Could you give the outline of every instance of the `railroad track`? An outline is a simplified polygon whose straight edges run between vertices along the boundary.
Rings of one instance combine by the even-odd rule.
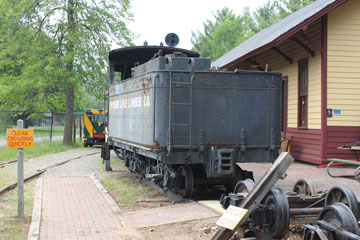
[[[38,169],[37,172],[25,178],[24,177],[24,182],[26,182],[40,175],[50,169],[64,164],[73,160],[82,158],[83,157],[95,155],[100,153],[98,152],[94,153],[87,154],[72,158],[47,166],[43,168]],[[17,182],[12,183],[0,189],[0,196],[9,191],[13,189],[17,186]]]
[[[61,151],[50,152],[42,154],[35,155],[28,157],[26,157],[28,158],[24,160],[27,161],[30,159],[41,156],[57,153],[68,151],[70,150],[59,150]],[[17,162],[17,160],[15,159],[13,160],[8,161],[1,163],[0,164],[0,168],[4,168],[5,167],[13,164]]]

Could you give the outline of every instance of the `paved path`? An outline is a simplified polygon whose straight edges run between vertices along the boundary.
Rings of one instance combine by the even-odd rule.
[[[73,160],[65,164],[47,171],[43,177],[42,208],[42,212],[40,228],[40,240],[67,239],[125,239],[124,234],[124,230],[119,216],[115,214],[100,191],[90,177],[92,173],[102,168],[100,156],[96,155],[89,156]],[[96,151],[95,148],[90,151]]]
[[[105,200],[103,196],[93,182],[89,177],[70,177],[66,178],[45,178],[43,184],[42,222],[40,232],[40,239],[121,239],[120,228],[121,230],[121,223]]]

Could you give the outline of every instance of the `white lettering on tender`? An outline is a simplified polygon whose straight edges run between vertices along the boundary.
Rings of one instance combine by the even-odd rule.
[[[115,106],[115,100],[113,105],[110,102],[110,109],[112,105],[113,107],[114,108],[118,108],[122,109],[131,108],[150,107],[150,99],[149,95],[145,95],[145,96],[129,98],[120,99],[118,102],[116,100],[116,107]]]
[[[119,107],[119,100],[112,100],[114,101],[110,101],[109,104],[110,105],[109,108],[112,109],[118,109]]]

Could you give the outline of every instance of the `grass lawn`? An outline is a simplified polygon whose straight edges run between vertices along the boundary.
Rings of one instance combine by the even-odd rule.
[[[34,148],[24,149],[24,153],[25,159],[31,156],[43,154],[60,151],[73,149],[74,148],[83,148],[83,142],[79,140],[75,142],[77,143],[70,146],[68,145],[64,145],[63,146],[62,141],[55,141],[49,142],[51,141],[35,142],[34,144]],[[16,159],[17,157],[17,149],[10,149],[5,146],[4,147],[0,147],[0,162],[2,162]]]
[[[50,126],[40,126],[42,127],[36,126],[30,126],[29,129],[34,129],[34,137],[49,137],[50,135]],[[53,126],[53,131],[52,136],[63,136],[64,131],[64,127],[62,126]],[[0,140],[6,140],[6,131],[0,131]],[[77,135],[79,131],[77,128]],[[16,128],[16,126],[13,126],[13,128]]]
[[[24,191],[24,202],[25,218],[21,219],[17,217],[18,212],[17,209],[17,191],[11,191],[1,196],[0,201],[0,240],[10,240],[27,239],[28,230],[31,222],[31,218],[33,205],[35,184],[37,182],[33,180],[25,184]]]

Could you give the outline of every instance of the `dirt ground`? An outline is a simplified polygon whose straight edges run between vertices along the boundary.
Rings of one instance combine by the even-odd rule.
[[[122,213],[123,213],[167,206],[177,204],[171,199],[158,192],[153,188],[146,185],[136,178],[134,174],[130,173],[124,165],[122,160],[112,156],[111,160],[112,172],[99,171],[96,176],[103,184],[120,208]],[[150,240],[155,240],[159,239],[168,240],[193,240],[202,239],[207,240],[212,238],[219,228],[216,223],[219,217],[210,217],[212,218],[207,218],[183,222],[174,223],[136,229],[137,236],[141,235],[141,239]],[[113,181],[126,182],[126,188],[130,190],[131,189],[139,193],[132,201],[124,201],[123,197],[123,193],[120,189],[108,184],[108,182]],[[285,239],[295,240],[302,239],[302,226],[291,226],[288,234]]]
[[[117,159],[115,156],[112,156],[111,164],[113,171],[111,172],[106,172],[102,171],[97,173],[96,177],[99,178],[104,186],[108,191],[120,208],[122,213],[147,209],[156,208],[177,204],[171,199],[158,192],[157,190],[146,185],[136,178],[134,174],[130,173],[123,164],[122,160]],[[200,219],[191,221],[168,224],[138,229],[135,230],[142,236],[142,239],[149,240],[161,239],[166,240],[185,240],[189,239],[193,240],[200,239],[210,239],[214,235],[218,228],[215,223],[219,217],[211,217],[213,218]],[[115,188],[108,187],[105,179],[116,179],[120,181],[124,181],[128,183],[127,187],[130,189],[138,189],[143,188],[150,192],[150,195],[140,191],[140,193],[137,198],[130,202],[124,202],[121,193]]]

